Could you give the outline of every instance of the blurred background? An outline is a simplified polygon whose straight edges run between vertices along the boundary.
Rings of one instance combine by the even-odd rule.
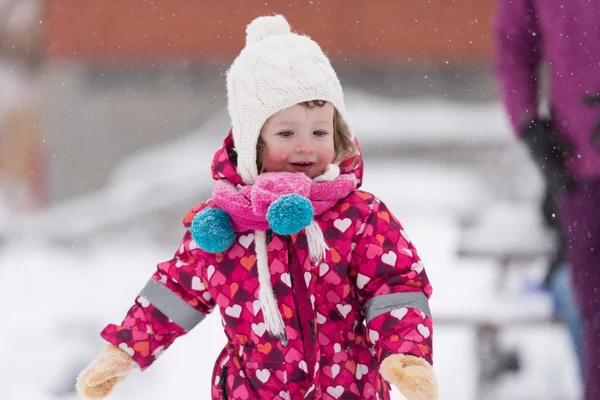
[[[352,123],[363,148],[366,170],[363,188],[380,196],[405,226],[420,251],[435,291],[431,302],[435,323],[435,367],[440,381],[441,399],[577,399],[581,392],[577,359],[567,332],[556,316],[556,304],[543,284],[555,238],[540,212],[543,190],[542,179],[512,132],[499,100],[493,71],[492,24],[494,0],[267,1],[205,0],[0,0],[0,283],[0,306],[4,309],[0,332],[0,399],[75,399],[74,379],[103,346],[98,332],[109,322],[119,322],[159,261],[170,259],[184,230],[180,222],[191,207],[208,197],[211,190],[210,160],[229,130],[224,73],[245,42],[245,26],[258,15],[281,12],[296,30],[309,34],[329,54],[342,82]],[[172,347],[149,371],[134,375],[118,387],[112,399],[208,398],[212,364],[224,342],[218,317],[214,315]]]

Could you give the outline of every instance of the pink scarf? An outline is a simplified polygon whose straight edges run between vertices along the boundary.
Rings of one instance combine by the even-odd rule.
[[[248,230],[266,230],[270,228],[266,217],[269,206],[282,195],[295,193],[303,196],[311,201],[315,216],[321,214],[329,209],[355,189],[357,184],[355,176],[351,174],[345,175],[339,175],[331,181],[321,181],[316,177],[314,181],[302,173],[280,172],[267,172],[259,175],[255,184],[243,186],[238,189],[232,184],[222,180],[216,182],[213,192],[213,199],[218,207],[228,213],[232,220],[234,230],[238,232]]]
[[[311,202],[313,209],[313,216],[322,214],[348,195],[357,187],[357,181],[354,175],[340,175],[340,168],[330,164],[324,174],[312,180],[303,173],[273,172],[260,174],[254,184],[238,187],[229,182],[222,180],[217,181],[213,190],[213,199],[216,205],[230,216],[233,228],[236,232],[254,230],[255,247],[260,288],[259,299],[267,330],[273,335],[286,341],[285,325],[281,316],[273,290],[268,262],[266,232],[269,228],[267,217],[268,210],[271,204],[283,195],[290,194],[299,194]],[[315,266],[323,259],[328,248],[319,225],[314,220],[304,230],[306,235],[310,258]]]

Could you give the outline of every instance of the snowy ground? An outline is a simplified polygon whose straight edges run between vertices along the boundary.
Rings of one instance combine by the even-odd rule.
[[[0,302],[4,307],[0,345],[0,400],[74,400],[74,378],[103,345],[98,333],[107,322],[119,322],[158,262],[171,257],[177,243],[167,231],[177,231],[182,213],[209,189],[208,160],[221,141],[228,120],[221,114],[184,140],[141,153],[116,171],[110,185],[103,191],[60,206],[43,215],[19,223],[0,252]],[[350,91],[347,101],[356,131],[364,147],[367,164],[364,188],[379,195],[401,219],[425,262],[434,287],[431,309],[440,322],[435,327],[435,368],[440,381],[441,399],[482,400],[476,388],[478,370],[475,331],[469,326],[443,324],[444,318],[467,317],[474,319],[504,320],[513,316],[547,315],[551,307],[545,295],[524,293],[522,286],[539,275],[541,264],[530,265],[510,278],[510,292],[499,293],[495,288],[499,278],[497,262],[490,258],[462,259],[457,256],[466,224],[475,220],[488,221],[488,229],[476,236],[494,249],[511,245],[509,240],[524,230],[508,217],[534,214],[539,183],[530,169],[520,170],[523,157],[513,145],[499,105],[464,106],[432,100],[393,103]],[[134,374],[119,386],[112,399],[140,399],[207,398],[213,362],[225,341],[216,313],[169,349],[148,372]],[[503,399],[577,399],[578,384],[568,339],[560,326],[522,327],[514,325],[501,336],[507,347],[520,349],[524,364],[522,372],[505,377],[498,388],[483,391]],[[154,221],[171,214],[177,215],[168,228]],[[487,152],[485,163],[475,154],[462,154],[470,148]],[[518,167],[522,179],[533,179],[524,186],[510,170]],[[517,239],[520,244],[535,245],[528,237]],[[389,147],[396,149],[397,156],[390,157]],[[526,226],[538,224],[533,216]]]

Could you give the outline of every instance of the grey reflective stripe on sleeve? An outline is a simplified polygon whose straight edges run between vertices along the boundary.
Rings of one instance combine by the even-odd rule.
[[[404,293],[399,293],[380,295],[373,297],[367,304],[365,308],[365,316],[367,324],[373,319],[383,314],[399,308],[416,308],[420,310],[425,314],[431,318],[431,313],[430,311],[427,297],[421,292],[406,292]]]
[[[192,307],[160,282],[150,279],[140,293],[140,295],[150,302],[150,303],[184,330],[189,331],[204,319],[206,315]]]

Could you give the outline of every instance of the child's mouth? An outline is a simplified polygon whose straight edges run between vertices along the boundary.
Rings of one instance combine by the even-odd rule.
[[[294,168],[295,169],[299,171],[303,171],[307,170],[315,164],[311,162],[299,162],[297,163],[291,163],[291,164]]]

